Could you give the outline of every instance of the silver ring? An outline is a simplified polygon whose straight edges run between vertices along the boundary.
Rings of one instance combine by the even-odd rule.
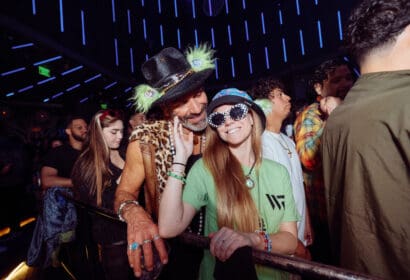
[[[161,237],[157,234],[158,235],[154,235],[153,238],[154,241],[160,239]]]
[[[139,245],[139,243],[137,242],[132,242],[132,243],[128,245],[128,249],[131,251],[134,251],[138,249]]]
[[[143,244],[147,244],[152,242],[152,240],[148,239],[147,239],[143,241]]]

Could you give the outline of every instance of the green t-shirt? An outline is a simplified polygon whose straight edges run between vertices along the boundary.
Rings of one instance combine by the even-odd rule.
[[[251,177],[256,184],[254,188],[250,190],[251,195],[260,214],[264,220],[267,232],[271,234],[277,232],[281,222],[298,221],[299,217],[296,208],[293,196],[289,175],[285,167],[273,161],[264,158],[258,172],[253,171]],[[207,237],[209,233],[218,231],[217,221],[216,192],[213,178],[201,159],[194,164],[188,175],[183,194],[183,201],[192,205],[195,209],[199,210],[202,206],[206,206],[205,225],[204,232]],[[213,279],[215,260],[208,250],[205,250],[204,257],[201,264],[200,279]],[[258,279],[288,279],[288,274],[280,271],[258,265],[256,265]],[[243,166],[244,174],[248,174],[250,168]]]

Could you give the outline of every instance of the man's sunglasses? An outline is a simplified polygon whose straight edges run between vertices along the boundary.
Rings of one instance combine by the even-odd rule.
[[[227,117],[229,116],[231,120],[238,121],[243,119],[247,116],[248,112],[248,108],[245,104],[241,103],[238,103],[230,108],[230,109],[224,112],[215,112],[211,113],[208,117],[208,123],[211,127],[216,128],[224,124],[226,120]]]

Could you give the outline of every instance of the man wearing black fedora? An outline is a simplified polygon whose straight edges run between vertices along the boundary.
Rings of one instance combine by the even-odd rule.
[[[190,48],[183,54],[175,48],[165,48],[142,64],[141,71],[148,84],[139,85],[135,88],[133,97],[134,103],[138,111],[146,113],[147,121],[135,129],[130,136],[125,165],[117,191],[114,208],[117,212],[120,219],[127,223],[128,260],[136,276],[156,278],[162,264],[168,263],[160,275],[160,279],[175,278],[177,274],[179,279],[196,279],[202,255],[202,250],[180,244],[175,244],[177,240],[171,240],[171,252],[168,257],[166,243],[159,237],[157,223],[159,201],[169,175],[184,178],[185,174],[177,173],[177,166],[183,164],[175,158],[175,147],[173,139],[173,120],[176,116],[183,125],[183,132],[186,137],[192,137],[194,144],[194,148],[185,170],[189,170],[193,163],[200,157],[205,141],[204,133],[207,123],[206,109],[208,101],[203,86],[204,82],[212,73],[215,67],[213,57],[214,51],[204,44],[194,48]],[[188,231],[201,234],[203,228],[204,214],[200,211]],[[137,201],[139,193],[143,188],[145,199],[145,209],[139,205]]]

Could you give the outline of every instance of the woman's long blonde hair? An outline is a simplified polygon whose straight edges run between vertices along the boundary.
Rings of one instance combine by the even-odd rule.
[[[203,158],[205,165],[209,170],[213,177],[216,188],[217,202],[217,220],[219,229],[224,226],[246,232],[252,232],[259,228],[259,215],[258,210],[245,183],[246,179],[239,161],[230,151],[227,143],[221,140],[216,130],[208,126],[206,133],[207,140]],[[261,162],[261,141],[262,125],[260,119],[256,113],[250,109],[249,111],[254,121],[251,134],[252,140],[252,149],[255,156],[256,163],[254,172],[256,173]]]

